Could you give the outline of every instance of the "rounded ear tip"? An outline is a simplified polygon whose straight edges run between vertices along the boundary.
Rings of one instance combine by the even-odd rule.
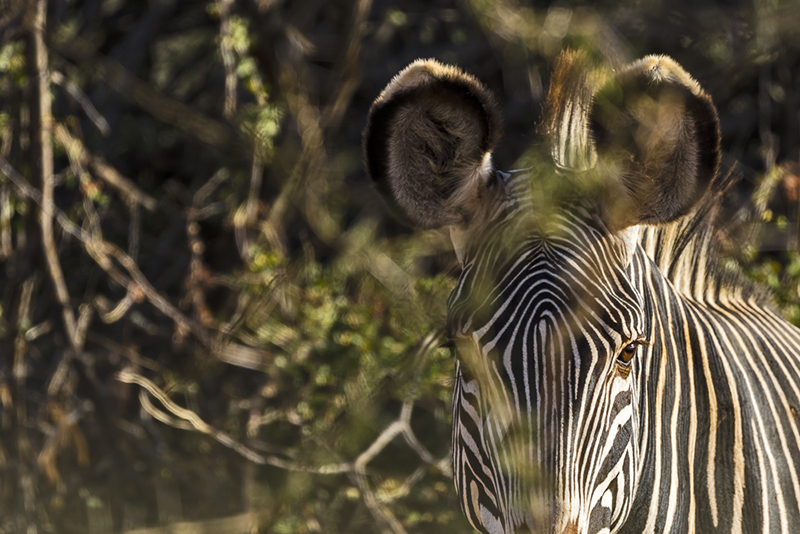
[[[414,61],[396,74],[374,102],[370,111],[370,119],[375,115],[375,111],[393,100],[398,100],[413,92],[418,96],[425,94],[434,94],[449,95],[457,98],[463,95],[472,99],[482,108],[486,123],[486,151],[492,151],[502,133],[502,114],[493,94],[477,78],[455,66],[443,63],[433,58],[421,58]]]
[[[694,96],[711,101],[710,97],[701,86],[678,62],[666,55],[648,55],[631,64],[620,73],[620,77],[624,79],[630,76],[643,76],[648,83],[657,85],[666,84],[678,85],[689,90]]]
[[[444,64],[433,58],[420,58],[411,63],[395,75],[376,101],[384,100],[399,91],[420,85],[434,82],[439,79],[456,78],[462,77],[471,78],[471,76],[461,71],[456,67]]]

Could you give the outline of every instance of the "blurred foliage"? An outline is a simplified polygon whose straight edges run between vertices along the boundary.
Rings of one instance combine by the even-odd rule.
[[[487,83],[505,108],[505,138],[494,157],[499,168],[511,169],[530,145],[541,110],[552,60],[563,47],[583,47],[596,59],[616,66],[649,53],[670,54],[700,81],[720,108],[726,171],[742,177],[725,201],[718,239],[731,261],[774,291],[777,305],[800,325],[800,137],[798,95],[800,84],[800,5],[791,1],[526,3],[514,1],[250,0],[1,0],[0,5],[0,160],[0,283],[0,532],[119,532],[181,523],[205,532],[469,532],[452,489],[449,426],[453,363],[448,350],[440,349],[448,296],[458,271],[447,237],[435,232],[413,233],[389,219],[361,167],[360,137],[371,102],[396,72],[419,56],[458,64]],[[44,67],[34,54],[37,34],[45,45]],[[35,9],[45,3],[45,23],[37,29]],[[50,146],[53,174],[41,172]]]

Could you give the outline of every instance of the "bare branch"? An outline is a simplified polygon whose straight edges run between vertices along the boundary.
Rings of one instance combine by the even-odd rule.
[[[227,124],[213,119],[172,98],[165,95],[150,85],[137,78],[120,64],[99,54],[89,42],[79,37],[74,37],[68,41],[55,43],[54,49],[79,63],[80,68],[86,72],[95,72],[102,80],[126,99],[137,104],[161,121],[177,127],[207,144],[218,147],[228,152],[240,153],[245,144],[241,143],[238,134]]]
[[[234,343],[221,343],[214,343],[213,352],[215,357],[224,362],[235,366],[260,371],[266,369],[274,360],[274,356],[263,350]]]
[[[145,411],[156,420],[173,427],[184,430],[195,430],[195,426],[189,422],[174,418],[158,409],[152,404],[146,390],[142,388],[139,395],[140,404]],[[202,433],[202,429],[199,429]]]
[[[13,253],[11,223],[14,211],[8,185],[4,182],[0,184],[0,259],[10,258]],[[0,143],[0,157],[7,158],[10,152],[13,134],[13,124],[9,120],[2,132],[2,143]]]
[[[111,132],[110,126],[106,120],[97,110],[86,95],[74,84],[67,80],[63,74],[54,70],[51,74],[51,80],[56,84],[64,88],[69,95],[82,107],[87,116],[104,136],[108,136]]]
[[[27,347],[27,339],[24,331],[26,325],[31,323],[31,302],[34,290],[37,284],[37,277],[34,274],[23,282],[17,315],[17,327],[18,333],[15,344],[15,349],[13,369],[13,375],[19,384],[24,384],[27,373],[27,365],[26,361]]]
[[[13,253],[13,249],[11,223],[14,212],[9,186],[4,183],[0,183],[0,259],[6,259],[11,257]]]
[[[154,198],[140,190],[134,182],[120,173],[102,158],[90,153],[79,139],[75,138],[63,124],[55,124],[55,135],[67,150],[71,160],[82,166],[90,166],[97,176],[119,191],[125,199],[141,205],[151,212],[157,208],[157,202]]]
[[[129,230],[128,235],[128,254],[132,259],[136,260],[138,256],[140,241],[141,213],[138,202],[128,202],[128,206],[130,214]]]
[[[28,436],[28,429],[29,425],[27,411],[26,391],[28,370],[27,366],[28,344],[23,333],[24,325],[30,324],[31,301],[38,277],[34,274],[27,279],[23,284],[17,315],[17,324],[18,334],[15,341],[13,368],[16,392],[17,446],[19,457],[19,464],[18,469],[19,475],[18,486],[24,505],[26,513],[30,514],[34,510],[36,497],[32,478],[30,477],[28,461],[32,452]]]
[[[266,463],[265,458],[233,439],[225,433],[217,430],[206,423],[193,411],[180,407],[175,403],[160,389],[147,379],[129,369],[125,369],[116,375],[116,379],[122,382],[139,385],[146,390],[174,415],[183,420],[177,428],[188,429],[194,429],[212,437],[225,446],[231,448],[246,458],[260,464]],[[157,419],[168,424],[175,424],[168,415],[164,414]],[[154,406],[150,409],[156,410]]]
[[[263,162],[257,147],[255,148],[252,160],[250,187],[247,200],[244,205],[240,207],[234,217],[235,237],[241,258],[246,262],[250,261],[250,244],[247,233],[257,219],[258,211],[258,201],[263,175]],[[276,247],[281,253],[285,253],[284,247],[280,246]],[[256,138],[255,142],[257,145],[258,141]]]
[[[237,106],[236,89],[237,82],[234,57],[231,41],[230,18],[230,10],[234,0],[219,0],[218,4],[221,24],[220,25],[220,52],[225,70],[225,97],[223,115],[226,119],[231,120],[236,111]]]
[[[193,196],[193,207],[198,208],[202,205],[211,193],[222,183],[230,178],[230,171],[226,168],[223,167],[216,172]]]
[[[191,219],[187,218],[186,231],[189,241],[189,246],[191,254],[191,259],[189,265],[189,272],[185,279],[187,298],[193,305],[196,318],[206,327],[215,327],[215,321],[206,300],[205,289],[212,285],[213,279],[203,260],[203,255],[205,251],[205,245],[200,234],[200,225]],[[202,197],[196,194],[194,198],[195,202]],[[194,205],[192,210],[197,211],[198,206]]]
[[[24,179],[4,158],[0,158],[0,171],[9,177],[20,193],[37,203],[44,212],[55,218],[66,232],[79,240],[101,268],[107,272],[115,281],[124,287],[129,287],[129,283],[136,282],[138,288],[151,303],[164,314],[194,334],[196,338],[205,345],[210,345],[210,337],[208,333],[201,325],[187,317],[156,290],[139,269],[134,260],[115,245],[97,238],[75,225],[66,215],[51,204],[45,206],[41,194],[27,183]],[[115,265],[112,259],[117,261],[128,273],[126,277]]]
[[[322,124],[327,128],[338,126],[351,99],[361,80],[360,69],[361,56],[360,52],[366,29],[366,23],[372,4],[372,0],[356,0],[354,8],[353,21],[348,38],[348,42],[341,59],[341,67],[339,73],[340,79],[337,84],[338,90],[322,117]]]
[[[94,306],[98,310],[101,319],[104,323],[109,324],[116,322],[122,319],[136,301],[136,289],[135,284],[131,284],[126,292],[126,295],[115,306],[105,297],[101,295],[94,298]]]
[[[356,472],[363,473],[367,464],[373,459],[397,436],[404,432],[407,426],[404,421],[396,420],[385,429],[371,445],[368,449],[361,454],[355,461],[354,466]]]
[[[363,473],[357,472],[351,475],[351,479],[355,482],[361,492],[364,501],[373,516],[379,524],[386,525],[395,534],[407,534],[407,532],[396,518],[387,507],[380,503]]]
[[[105,348],[111,352],[125,357],[133,363],[147,369],[157,372],[163,371],[163,365],[149,358],[144,357],[132,348],[120,345],[100,335],[93,332],[88,332],[85,338],[89,341]]]
[[[139,289],[151,303],[164,314],[193,333],[197,339],[205,345],[210,345],[210,338],[208,332],[197,322],[187,317],[156,290],[139,269],[133,259],[112,243],[93,238],[83,242],[87,251],[103,269],[110,273],[114,272],[119,273],[112,262],[112,258],[124,267],[132,281],[136,283]]]
[[[379,491],[376,493],[376,497],[379,502],[386,503],[391,502],[397,499],[408,495],[413,485],[420,481],[423,477],[428,467],[421,465],[411,475],[407,477],[401,485],[390,491]]]
[[[46,0],[38,0],[31,10],[27,56],[31,86],[32,104],[31,116],[32,136],[31,165],[42,190],[42,201],[39,217],[42,245],[50,276],[54,286],[57,300],[61,306],[65,329],[72,348],[78,350],[75,332],[75,318],[66,284],[56,248],[52,225],[52,210],[54,189],[52,139],[53,119],[51,113],[47,50],[44,40],[47,6]]]
[[[166,394],[151,381],[129,369],[125,369],[114,377],[121,382],[139,385],[154,397],[173,415],[181,420],[176,420],[169,415],[160,411],[148,402],[146,410],[160,421],[182,429],[195,430],[208,435],[223,445],[232,449],[254,463],[272,465],[283,469],[320,474],[334,474],[352,471],[352,466],[346,463],[325,465],[317,468],[303,466],[272,456],[263,456],[232,438],[226,433],[216,429],[204,421],[195,413],[174,403]],[[158,411],[158,415],[153,415]]]

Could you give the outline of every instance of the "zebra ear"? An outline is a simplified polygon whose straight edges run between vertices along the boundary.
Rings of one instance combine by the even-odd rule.
[[[500,116],[491,93],[473,77],[453,67],[443,65],[433,60],[417,60],[402,71],[391,81],[372,106],[363,138],[363,145],[366,168],[379,192],[395,214],[414,226],[427,229],[450,225],[466,225],[477,216],[488,194],[495,176],[491,161],[491,152],[499,136]]]
[[[614,177],[603,202],[604,217],[611,228],[619,229],[638,224],[654,224],[670,222],[687,213],[703,195],[717,171],[720,159],[720,137],[717,113],[711,100],[695,80],[670,58],[663,56],[648,56],[627,67],[596,93],[590,115],[592,135],[597,152],[599,170]]]

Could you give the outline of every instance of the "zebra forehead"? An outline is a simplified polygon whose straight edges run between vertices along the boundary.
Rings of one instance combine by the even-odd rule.
[[[617,232],[610,232],[599,215],[597,206],[591,199],[579,196],[565,199],[557,205],[543,208],[535,201],[536,192],[527,188],[525,182],[532,178],[519,170],[512,174],[498,173],[508,192],[494,210],[494,215],[487,225],[477,232],[451,231],[451,238],[463,266],[470,265],[487,256],[493,257],[496,264],[514,260],[513,267],[519,267],[518,263],[527,264],[543,271],[550,265],[555,269],[562,269],[570,265],[581,266],[582,270],[609,267],[627,267],[638,244],[640,227],[632,226]]]
[[[449,302],[452,334],[475,332],[483,339],[487,333],[530,331],[531,321],[551,323],[551,334],[573,336],[562,329],[580,329],[581,325],[594,324],[593,330],[606,339],[634,339],[643,329],[643,299],[628,277],[623,239],[613,236],[604,236],[598,232],[583,230],[594,235],[590,238],[584,236],[579,240],[566,237],[555,239],[537,234],[522,239],[522,245],[510,247],[503,255],[498,254],[498,246],[491,242],[478,249],[473,249]],[[491,335],[493,345],[500,343],[503,336]]]

